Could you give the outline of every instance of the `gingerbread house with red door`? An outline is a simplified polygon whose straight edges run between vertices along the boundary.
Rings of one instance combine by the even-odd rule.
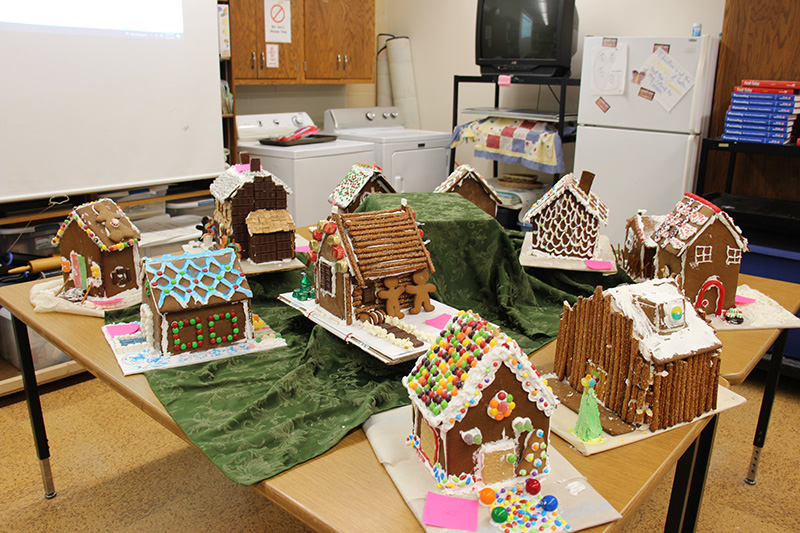
[[[415,296],[403,288],[412,285],[424,285],[435,270],[411,209],[403,198],[400,207],[387,210],[358,213],[343,213],[334,206],[329,220],[320,222],[310,243],[309,260],[314,262],[315,291],[316,304],[351,325],[355,319],[367,320],[372,313],[378,322],[382,322],[382,315],[387,314],[401,318],[403,314],[392,312],[391,308],[404,309],[414,306]],[[380,294],[394,294],[391,299]]]
[[[104,198],[99,200],[83,204],[74,208],[61,225],[52,241],[53,246],[58,246],[60,250],[62,270],[65,285],[64,290],[97,297],[111,297],[138,286],[138,274],[139,260],[138,243],[141,233],[112,199]]]
[[[470,486],[502,486],[547,473],[550,429],[550,417],[559,401],[517,343],[477,314],[461,311],[447,325],[441,333],[441,340],[419,357],[410,374],[402,379],[412,403],[412,429],[409,439],[423,463],[430,469],[442,489],[458,489]]]
[[[656,277],[677,277],[679,285],[688,299],[700,310],[708,314],[722,315],[725,310],[735,307],[735,299],[742,254],[748,250],[748,242],[730,216],[716,205],[692,193],[686,193],[676,207],[653,232],[652,238],[657,248],[654,267]]]

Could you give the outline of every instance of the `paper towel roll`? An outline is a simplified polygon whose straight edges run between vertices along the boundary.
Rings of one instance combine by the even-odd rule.
[[[414,75],[409,37],[395,37],[387,40],[387,46],[392,93],[394,105],[401,109],[405,117],[405,127],[412,129],[419,129],[419,118]]]
[[[388,56],[388,52],[386,46],[386,41],[395,35],[382,33],[377,35],[377,52],[376,61],[377,65],[376,72],[376,106],[393,106],[393,101]]]

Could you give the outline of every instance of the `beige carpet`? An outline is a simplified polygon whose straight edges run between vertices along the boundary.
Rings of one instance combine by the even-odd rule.
[[[69,531],[159,532],[208,531],[245,532],[254,531],[287,532],[309,531],[306,527],[250,489],[230,482],[201,454],[155,422],[100,381],[85,374],[42,387],[42,400],[52,457],[52,468],[58,494],[52,501],[44,500],[26,407],[22,393],[0,399],[0,531],[64,532]],[[756,370],[749,379],[733,390],[749,399],[745,404],[721,415],[698,527],[699,532],[749,532],[800,531],[800,519],[797,418],[800,413],[800,391],[797,380],[781,379],[755,487],[743,483],[751,454],[753,436],[763,390],[764,374]],[[663,481],[623,529],[624,533],[663,531],[672,480],[671,476]]]

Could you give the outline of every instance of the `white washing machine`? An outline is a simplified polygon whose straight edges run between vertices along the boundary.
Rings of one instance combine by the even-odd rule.
[[[262,167],[286,183],[293,191],[288,200],[289,210],[297,227],[313,225],[330,214],[331,208],[328,198],[332,191],[347,174],[355,163],[372,164],[374,148],[372,143],[338,139],[327,142],[313,142],[317,140],[323,140],[324,136],[302,140],[307,144],[267,145],[260,143],[260,139],[272,139],[289,134],[304,126],[314,126],[313,120],[304,112],[248,115],[237,115],[238,152],[247,152],[253,157],[260,158]]]
[[[341,139],[370,142],[374,144],[374,162],[382,169],[384,174],[398,192],[431,192],[446,179],[449,173],[450,143],[451,133],[406,128],[404,115],[399,107],[368,107],[354,108],[328,109],[324,115],[324,132],[335,135]]]

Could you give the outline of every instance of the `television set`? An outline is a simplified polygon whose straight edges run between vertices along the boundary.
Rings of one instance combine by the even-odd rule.
[[[476,64],[480,66],[481,74],[516,74],[532,76],[555,77],[565,76],[569,74],[572,57],[577,48],[578,28],[578,18],[574,0],[478,0],[476,27]]]

